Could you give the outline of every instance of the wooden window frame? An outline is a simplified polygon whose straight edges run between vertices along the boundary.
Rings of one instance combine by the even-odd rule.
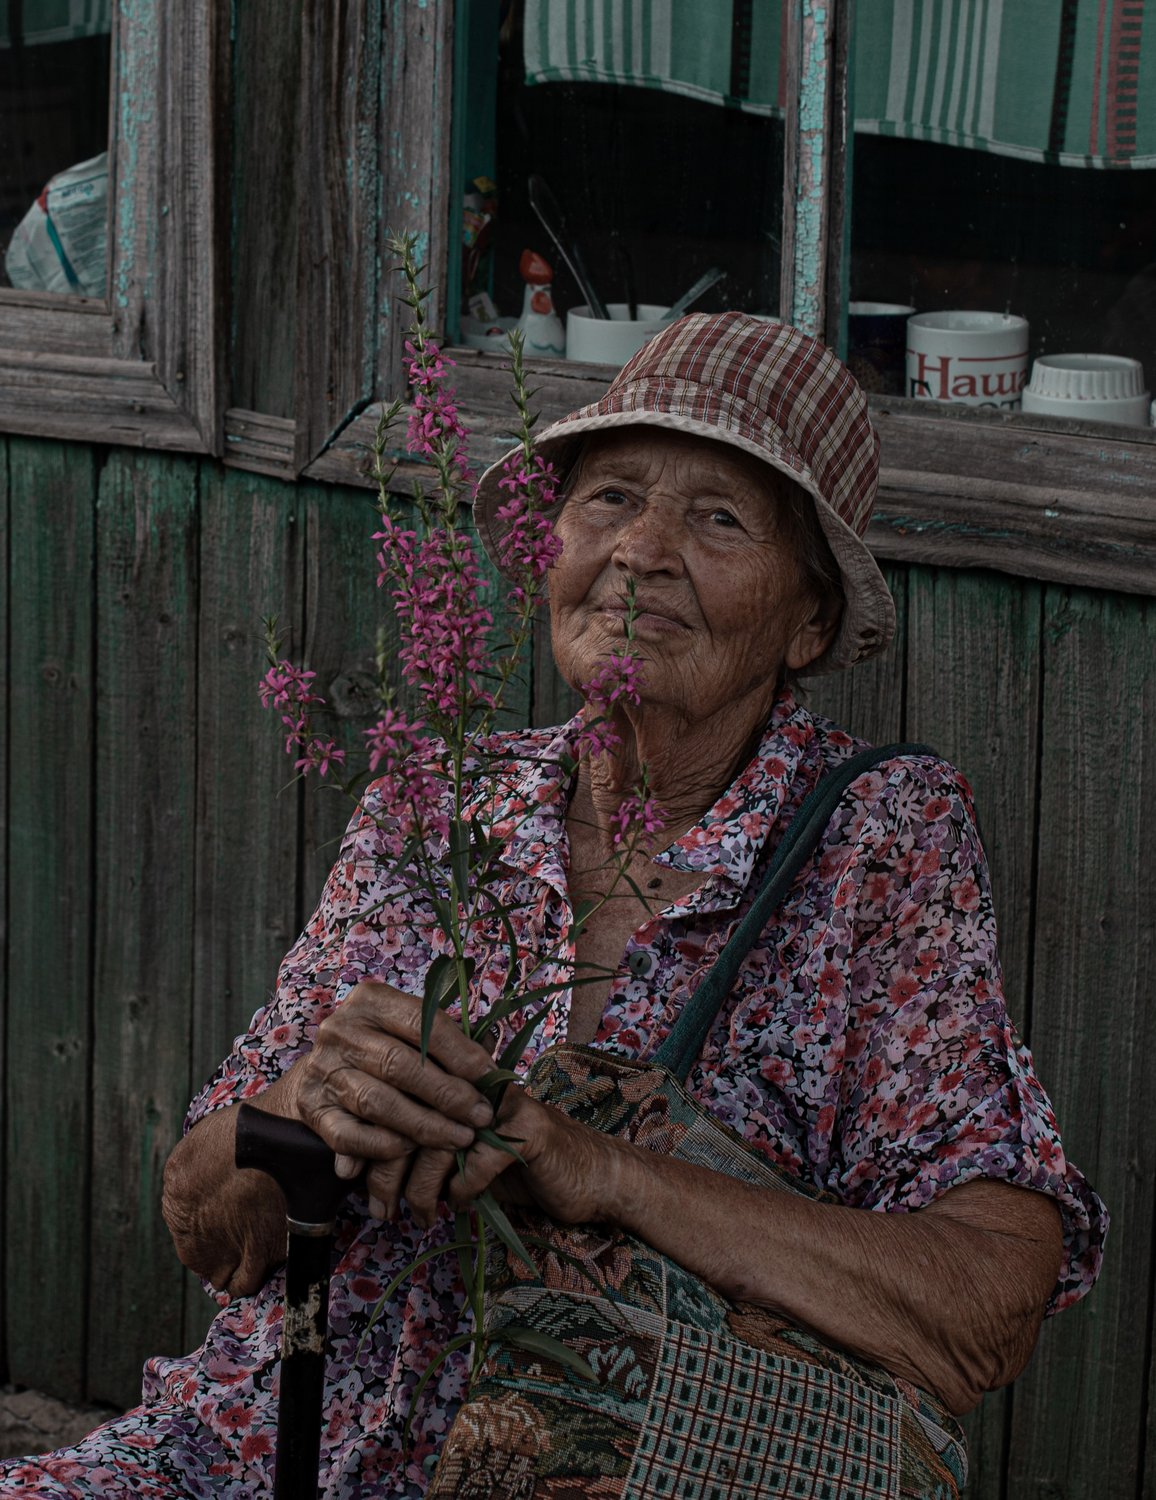
[[[883,470],[879,501],[866,539],[879,558],[961,567],[985,567],[1020,576],[1143,594],[1156,591],[1156,431],[953,408],[899,398],[871,397],[872,416],[881,434]],[[818,334],[837,350],[845,345],[845,303],[848,83],[854,0],[837,0],[823,9],[796,0],[790,15],[781,304],[784,318]],[[498,458],[508,445],[508,360],[453,347],[459,404],[479,466]],[[616,372],[610,367],[538,360],[532,372],[543,423],[596,398]],[[345,426],[306,469],[315,478],[366,484],[375,413],[371,408]],[[440,161],[431,162],[433,183],[447,183],[452,121],[447,113],[453,78],[442,75],[443,112],[432,125],[446,143]],[[445,213],[417,227],[443,248],[434,280],[444,287],[449,278]],[[453,48],[442,38],[442,68],[452,68]],[[380,368],[401,377],[396,362],[381,360]],[[403,467],[398,480],[406,484],[415,471]]]
[[[304,477],[365,485],[378,403],[400,386],[404,320],[382,244],[387,228],[414,231],[436,288],[430,307],[437,327],[449,278],[455,74],[454,0],[406,1],[302,0],[298,159],[304,190],[297,222],[295,395],[291,416],[223,408],[225,351],[219,195],[221,144],[212,121],[225,115],[224,0],[143,0],[117,12],[114,142],[132,141],[132,152],[117,151],[111,298],[107,301],[0,294],[0,430],[222,453],[227,464],[288,479]],[[1143,594],[1156,592],[1156,432],[872,397],[872,413],[882,437],[883,485],[867,541],[882,559],[970,567]],[[839,348],[845,343],[846,189],[849,60],[855,0],[817,7],[795,0],[789,17],[782,315]],[[509,417],[507,360],[455,347],[459,404],[480,465],[504,452]],[[543,422],[596,398],[615,372],[609,367],[542,360],[532,371]]]
[[[222,0],[138,0],[114,6],[110,92],[110,246],[108,291],[104,299],[0,290],[0,431],[193,452],[221,452],[225,352],[222,290],[221,121],[227,109],[228,11]]]

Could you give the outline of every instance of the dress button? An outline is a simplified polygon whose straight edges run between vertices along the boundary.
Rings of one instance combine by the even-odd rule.
[[[656,966],[653,956],[645,950],[639,949],[631,953],[627,961],[627,965],[634,978],[647,979],[652,975]]]

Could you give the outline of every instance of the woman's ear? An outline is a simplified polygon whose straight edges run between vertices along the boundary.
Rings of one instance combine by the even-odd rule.
[[[838,607],[832,608],[832,601],[826,600],[815,605],[811,613],[798,627],[787,643],[783,663],[792,672],[801,672],[824,653],[832,643],[837,632],[842,614],[841,601]]]

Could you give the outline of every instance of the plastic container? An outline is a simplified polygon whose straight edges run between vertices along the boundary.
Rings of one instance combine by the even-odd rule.
[[[508,333],[518,325],[518,319],[505,316],[487,320],[465,315],[461,320],[461,328],[462,340],[466,347],[492,352],[509,353]]]
[[[1031,379],[1023,394],[1023,411],[1033,413],[1145,427],[1151,425],[1151,396],[1144,388],[1143,366],[1139,360],[1114,355],[1073,353],[1044,356],[1034,362]]]
[[[662,316],[669,310],[665,305],[637,304],[637,319],[628,319],[629,305],[625,303],[608,303],[609,320],[592,317],[589,307],[583,305],[569,309],[567,316],[566,346],[568,359],[621,366],[656,333],[666,326]]]
[[[907,320],[917,312],[913,305],[868,301],[851,301],[848,307],[848,367],[865,391],[899,396],[904,393]]]

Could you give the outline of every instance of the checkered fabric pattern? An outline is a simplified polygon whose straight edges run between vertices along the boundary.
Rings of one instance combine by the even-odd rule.
[[[671,1324],[652,1391],[650,1407],[621,1500],[732,1500],[739,1495],[837,1500],[851,1497],[888,1499],[899,1494],[899,1402],[804,1361],[771,1363],[757,1351],[738,1345],[727,1348],[697,1329]]]
[[[839,633],[824,657],[808,669],[813,673],[853,664],[884,649],[894,630],[894,609],[887,586],[862,538],[869,521],[879,482],[879,441],[869,419],[865,395],[844,365],[817,339],[786,324],[737,312],[691,314],[656,335],[625,365],[602,398],[553,424],[536,439],[536,449],[564,475],[581,436],[631,425],[656,426],[719,441],[746,451],[798,483],[815,500],[818,520],[841,572],[846,602]],[[500,566],[499,480],[503,459],[482,476],[474,509],[479,533],[490,556]]]

